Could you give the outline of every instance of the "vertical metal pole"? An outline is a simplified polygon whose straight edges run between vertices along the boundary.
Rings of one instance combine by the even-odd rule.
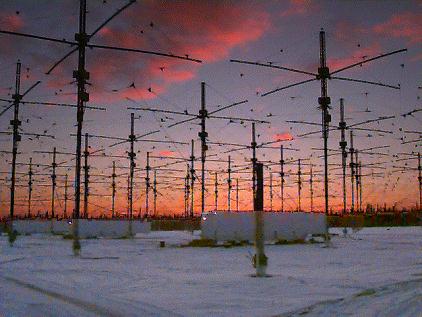
[[[29,176],[28,185],[28,218],[31,218],[31,207],[32,189],[32,178],[33,174],[32,169],[32,156],[29,161],[29,165],[28,178]]]
[[[54,147],[53,150],[52,172],[51,178],[52,180],[52,184],[51,201],[51,218],[53,219],[55,216],[55,197],[56,179],[56,165],[57,167],[56,160],[56,147]]]
[[[231,190],[232,186],[231,173],[231,158],[232,157],[228,156],[228,191],[227,197],[228,201],[227,204],[228,211],[231,211]]]
[[[253,121],[252,126],[252,140],[251,144],[252,152],[252,160],[251,158],[252,164],[252,184],[253,198],[253,202],[255,202],[256,196],[256,170],[255,172],[257,160],[256,157],[256,146],[257,146],[255,134],[255,124]]]
[[[267,259],[264,250],[264,223],[263,200],[264,192],[263,169],[263,163],[255,163],[255,170],[257,183],[256,184],[256,195],[254,201],[255,232],[255,241],[256,253],[254,257],[254,261],[256,270],[256,277],[263,277],[266,275]]]
[[[422,173],[421,160],[421,156],[419,151],[418,154],[418,171],[419,189],[419,210],[422,210]]]
[[[350,155],[350,159],[351,179],[351,213],[354,213],[355,208],[354,197],[354,179],[355,175],[354,162],[354,157],[353,138],[353,132],[354,131],[350,130],[350,149],[349,147]]]
[[[273,183],[272,172],[270,172],[270,182],[269,186],[270,190],[270,210],[272,213],[273,209]]]
[[[88,133],[85,133],[85,141],[84,162],[84,167],[83,165],[84,173],[84,218],[87,219],[88,217],[88,209],[89,189],[89,168],[88,164],[89,148],[89,137]]]
[[[309,181],[310,185],[310,211],[312,214],[313,210],[313,167],[311,162],[310,167],[310,177]]]
[[[359,195],[359,173],[358,167],[359,169],[358,162],[358,150],[355,150],[355,171],[356,189],[356,193],[355,198],[356,196],[357,209],[356,207],[357,212],[360,212]]]
[[[236,211],[239,212],[239,181],[237,177],[236,182]]]
[[[79,235],[78,220],[80,216],[80,190],[81,154],[82,132],[82,128],[84,113],[84,103],[89,101],[89,95],[85,89],[85,83],[89,78],[89,74],[85,69],[85,53],[86,45],[89,39],[88,35],[86,33],[86,0],[80,0],[79,25],[79,33],[75,33],[75,38],[78,43],[78,70],[74,71],[73,76],[77,81],[77,133],[75,179],[75,204],[73,216],[74,220],[73,221],[73,250],[75,255],[79,255],[80,250]]]
[[[146,176],[145,179],[146,183],[146,187],[145,206],[146,213],[148,216],[149,212],[149,193],[150,183],[149,170],[150,172],[149,158],[150,152],[147,152],[146,172]]]
[[[343,180],[342,178],[343,184],[343,214],[345,214],[347,209],[347,203],[346,182],[346,177],[347,153],[346,149],[347,143],[345,139],[345,135],[346,123],[344,117],[344,100],[342,97],[340,100],[340,118],[339,127],[341,131],[341,140],[339,143],[340,147],[342,151],[342,166]]]
[[[214,186],[215,186],[214,190],[215,198],[215,211],[219,210],[218,209],[218,176],[216,171],[215,176],[215,182]]]
[[[186,192],[185,203],[186,207],[185,212],[185,217],[188,218],[189,216],[189,206],[190,188],[190,179],[189,168],[189,164],[187,164],[186,185]]]
[[[331,101],[327,94],[327,80],[330,76],[329,69],[326,65],[326,51],[325,34],[324,30],[320,30],[320,66],[318,69],[318,77],[321,83],[321,97],[318,98],[318,102],[322,111],[322,121],[324,145],[324,183],[325,205],[325,214],[328,215],[329,213],[329,189],[328,185],[329,181],[328,176],[328,136],[329,124],[331,120],[329,113],[329,105]]]
[[[206,144],[206,139],[208,136],[205,125],[206,123],[206,119],[208,115],[206,108],[205,99],[205,82],[201,82],[201,110],[199,111],[199,115],[201,119],[201,132],[198,134],[201,140],[201,164],[202,162],[201,171],[201,213],[204,213],[205,209],[205,170],[206,152],[208,148]]]
[[[112,178],[112,218],[116,217],[115,216],[115,202],[116,186],[115,177],[116,179],[115,166],[115,161],[113,161]]]
[[[195,174],[194,163],[195,159],[194,152],[194,140],[192,140],[191,143],[191,158],[190,156],[191,162],[191,170],[190,168],[191,176],[191,206],[190,215],[192,219],[194,216],[194,190]]]
[[[68,174],[65,175],[65,179],[64,196],[64,209],[63,218],[66,219],[67,217],[67,208],[68,192]]]
[[[364,209],[364,208],[362,204],[362,173],[362,165],[360,161],[358,166],[359,176],[359,194],[360,208],[363,213]]]
[[[301,208],[301,191],[302,187],[301,174],[301,162],[299,158],[298,163],[298,173],[297,171],[298,179],[298,211],[299,213],[302,209]]]
[[[154,216],[157,216],[156,211],[157,195],[157,187],[156,174],[156,170],[154,170],[153,188],[154,200]]]
[[[129,155],[130,161],[130,176],[129,197],[129,236],[132,236],[132,228],[133,208],[133,195],[134,173],[134,169],[136,165],[134,161],[136,154],[134,151],[134,142],[135,138],[134,129],[134,113],[131,113],[131,126],[129,138],[130,142],[130,151]],[[148,217],[148,214],[145,215]]]
[[[21,125],[21,121],[19,119],[19,104],[22,97],[20,94],[20,82],[21,64],[18,60],[16,71],[15,93],[12,97],[14,106],[14,119],[10,123],[13,127],[13,137],[12,160],[11,185],[10,188],[10,218],[9,231],[11,235],[13,232],[13,225],[15,198],[15,183],[17,150],[18,150],[18,144],[21,140],[21,136],[19,134],[19,126]]]
[[[281,145],[280,148],[280,188],[281,206],[281,212],[284,212],[284,181],[285,183],[284,176],[285,176],[284,169],[284,162],[283,149],[283,145]]]

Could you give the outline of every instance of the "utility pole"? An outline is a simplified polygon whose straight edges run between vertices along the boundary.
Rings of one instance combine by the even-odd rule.
[[[240,179],[236,178],[236,211],[239,212],[239,180]]]
[[[56,147],[54,147],[53,150],[52,172],[51,178],[52,180],[52,184],[51,201],[51,217],[52,219],[55,218],[55,198],[56,180],[56,168],[57,164],[56,163]]]
[[[270,172],[270,186],[269,184],[270,192],[270,210],[272,213],[273,209],[273,183],[272,172]]]
[[[192,140],[191,143],[191,158],[190,156],[191,162],[191,170],[190,168],[191,176],[191,204],[190,215],[192,219],[194,216],[194,190],[195,174],[194,163],[195,159],[194,152],[194,140]]]
[[[156,175],[156,171],[154,168],[154,175],[153,186],[154,202],[154,216],[157,216],[156,211],[157,192],[157,184]]]
[[[130,175],[128,175],[127,180],[127,217],[129,217],[130,211]]]
[[[280,148],[280,189],[281,207],[281,212],[284,212],[284,181],[285,183],[284,176],[285,176],[284,169],[284,163],[285,163],[283,155],[283,145],[281,145]]]
[[[208,133],[206,131],[206,120],[208,113],[206,109],[205,98],[205,82],[201,82],[201,109],[199,112],[199,116],[201,120],[201,132],[198,134],[201,140],[201,161],[202,165],[201,174],[201,179],[202,183],[201,190],[201,213],[204,213],[205,207],[205,171],[206,151],[208,150],[208,146],[206,144],[206,138],[208,137]]]
[[[215,174],[214,192],[215,196],[215,211],[219,210],[218,209],[218,180],[217,171]]]
[[[88,162],[89,150],[88,137],[88,133],[85,133],[85,141],[84,162],[84,168],[83,166],[84,172],[84,218],[87,219],[88,217],[88,209],[89,189],[89,169]]]
[[[231,209],[231,189],[232,187],[231,182],[232,184],[231,175],[231,158],[232,157],[228,156],[228,189],[228,193],[227,197],[228,201],[227,204],[228,210],[230,213]]]
[[[33,174],[32,169],[32,156],[29,161],[29,165],[28,178],[29,176],[28,185],[28,218],[31,218],[31,207],[32,189],[32,183],[33,185],[32,178]]]
[[[328,183],[329,185],[328,172],[328,137],[329,125],[331,121],[331,117],[329,113],[329,106],[331,102],[330,98],[327,93],[327,81],[330,77],[330,73],[329,69],[326,64],[326,52],[325,31],[322,29],[320,32],[320,66],[318,69],[318,74],[317,78],[320,79],[321,85],[321,95],[318,99],[318,102],[322,111],[322,122],[324,145],[324,183],[325,205],[325,213],[328,217],[329,211],[329,190]]]
[[[253,168],[252,175],[252,182],[253,198],[255,202],[256,196],[256,165],[257,161],[256,156],[256,146],[257,146],[255,134],[255,124],[253,121],[252,126],[252,140],[251,144],[252,150],[252,170]]]
[[[356,196],[357,208],[357,212],[360,212],[360,207],[361,207],[359,203],[359,189],[360,185],[359,180],[359,172],[358,167],[359,169],[358,162],[358,150],[355,150],[355,171],[356,189]]]
[[[116,180],[115,165],[115,161],[113,161],[112,173],[111,177],[112,175],[112,220],[115,216],[115,201],[116,189],[116,185],[115,178]]]
[[[344,117],[344,99],[340,97],[340,119],[339,126],[341,133],[341,140],[339,143],[340,147],[342,151],[342,166],[343,180],[342,178],[343,184],[343,215],[346,214],[347,206],[346,185],[346,178],[347,150],[346,152],[347,140],[346,142],[345,137],[346,123]]]
[[[74,254],[79,255],[80,250],[79,235],[78,220],[80,216],[80,205],[81,161],[82,128],[83,122],[85,102],[89,101],[89,95],[86,91],[85,86],[86,81],[89,80],[89,74],[85,69],[85,54],[86,44],[88,43],[89,37],[86,33],[86,0],[80,0],[79,25],[79,33],[75,33],[75,39],[78,43],[78,69],[72,73],[77,82],[77,131],[76,154],[75,181],[75,204],[73,216],[73,234],[74,238],[73,245]]]
[[[129,227],[130,229],[129,234],[132,235],[131,228],[131,224],[133,213],[133,187],[134,169],[136,165],[134,161],[136,154],[134,151],[134,142],[136,137],[134,133],[134,113],[131,113],[131,125],[129,138],[130,142],[130,151],[128,154],[130,161],[130,171],[129,178],[130,176],[129,191]],[[146,217],[148,217],[148,213],[147,212]]]
[[[68,190],[68,174],[65,175],[65,179],[64,196],[64,209],[63,218],[67,219],[67,207],[68,193],[67,188]]]
[[[353,138],[353,130],[350,130],[350,146],[349,150],[350,154],[350,159],[351,179],[351,213],[354,213],[354,179],[355,175],[354,164],[354,157]]]
[[[301,166],[300,159],[298,159],[298,173],[297,171],[298,179],[298,212],[302,211],[301,210],[301,191],[302,187],[301,174]]]
[[[9,232],[12,233],[13,231],[14,206],[15,200],[15,186],[16,164],[16,160],[17,154],[18,144],[21,140],[21,136],[19,133],[19,126],[21,125],[21,121],[19,119],[19,104],[22,97],[20,94],[20,81],[21,67],[21,63],[18,61],[16,69],[16,73],[15,92],[12,97],[13,98],[14,112],[14,119],[10,123],[13,128],[13,137],[12,160],[12,166],[10,194],[10,217]]]
[[[312,214],[313,210],[313,167],[311,163],[310,166],[310,177],[309,181],[310,187],[310,211]]]

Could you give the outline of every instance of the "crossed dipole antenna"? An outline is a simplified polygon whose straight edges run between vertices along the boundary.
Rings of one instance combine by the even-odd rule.
[[[321,87],[321,95],[318,99],[319,108],[322,110],[322,134],[324,141],[324,182],[325,204],[325,214],[329,214],[329,195],[328,162],[327,152],[328,146],[328,136],[329,126],[331,119],[329,112],[331,100],[328,94],[327,87],[328,80],[336,80],[353,82],[374,85],[394,89],[400,89],[400,86],[396,86],[377,82],[338,76],[336,74],[355,67],[386,57],[407,51],[407,49],[403,49],[397,50],[374,57],[331,71],[327,65],[325,32],[322,28],[319,34],[320,54],[319,53],[320,64],[317,72],[312,72],[281,66],[275,65],[272,63],[263,63],[247,61],[243,60],[231,59],[230,62],[272,68],[301,74],[314,77],[313,78],[290,84],[286,86],[277,88],[261,94],[262,97],[297,86],[316,81],[320,81]]]
[[[167,128],[170,128],[196,120],[200,120],[201,131],[198,134],[201,141],[201,213],[205,212],[205,171],[206,153],[208,149],[207,141],[208,137],[208,133],[206,130],[206,119],[228,120],[232,122],[238,121],[243,122],[249,122],[270,123],[263,120],[257,120],[249,118],[245,118],[229,116],[220,116],[215,114],[219,112],[236,106],[238,106],[247,103],[249,100],[244,100],[219,107],[218,109],[208,112],[206,106],[205,89],[206,85],[205,82],[201,82],[201,106],[198,115],[188,112],[187,110],[183,112],[146,107],[128,107],[128,109],[133,110],[144,111],[156,113],[161,113],[172,114],[189,117],[188,119],[182,120],[169,125]],[[193,210],[191,210],[191,215],[193,214]],[[193,209],[193,202],[192,207]]]
[[[77,82],[77,129],[76,152],[75,181],[75,205],[73,218],[78,219],[80,214],[80,206],[81,154],[82,132],[83,119],[84,115],[85,103],[89,101],[89,93],[86,92],[85,86],[89,77],[89,73],[85,68],[85,59],[86,48],[112,50],[117,51],[138,53],[178,59],[200,63],[200,60],[191,58],[188,55],[182,56],[138,49],[114,46],[91,44],[89,42],[93,36],[97,33],[114,18],[135,2],[134,0],[130,0],[128,3],[118,10],[101,24],[90,35],[86,33],[86,0],[80,0],[79,15],[79,32],[75,34],[75,41],[24,33],[0,30],[0,34],[5,34],[41,40],[74,46],[74,48],[50,68],[46,73],[49,73],[62,62],[75,52],[78,51],[78,69],[74,71],[73,75]],[[74,241],[74,246],[75,254],[78,254],[80,247],[78,237],[78,226],[76,221],[74,234],[76,237]]]

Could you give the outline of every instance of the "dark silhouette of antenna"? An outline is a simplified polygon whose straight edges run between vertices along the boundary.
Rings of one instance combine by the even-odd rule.
[[[90,154],[89,151],[89,137],[88,133],[85,133],[85,149],[83,154],[84,156],[84,167],[83,165],[84,173],[84,212],[83,210],[84,218],[87,219],[88,217],[88,209],[89,189],[89,170],[90,168],[88,164],[88,159]]]
[[[190,217],[193,218],[194,216],[194,190],[195,176],[194,161],[195,163],[194,148],[194,140],[191,140],[191,158],[190,156],[191,162],[190,172],[191,174],[191,188],[190,186],[191,192],[191,202]]]
[[[352,64],[330,72],[329,68],[326,63],[326,47],[325,32],[322,28],[319,34],[320,52],[320,64],[317,73],[314,73],[286,67],[275,65],[272,63],[265,64],[254,62],[233,59],[229,62],[253,65],[278,69],[302,74],[315,77],[314,78],[291,84],[270,91],[262,94],[261,96],[266,96],[273,93],[314,81],[320,81],[321,87],[321,95],[318,99],[318,103],[322,112],[322,134],[324,141],[324,175],[325,209],[325,214],[329,214],[329,203],[328,201],[329,195],[328,161],[328,136],[329,126],[331,119],[329,112],[331,100],[328,96],[327,87],[327,81],[332,79],[369,84],[395,89],[400,89],[400,87],[396,86],[373,82],[364,80],[333,76],[334,75],[345,70],[385,57],[406,51],[408,49],[403,49],[380,55],[376,57],[370,58],[360,62]]]
[[[310,212],[313,212],[314,208],[313,207],[314,203],[313,200],[314,196],[313,185],[313,166],[311,162],[310,167],[309,181],[310,197]]]
[[[29,161],[28,181],[28,218],[31,218],[31,207],[32,189],[32,185],[33,183],[32,178],[33,174],[32,167],[32,156]]]
[[[347,141],[345,139],[345,135],[346,123],[344,117],[344,99],[340,97],[340,117],[339,128],[341,131],[341,139],[339,143],[342,153],[342,168],[343,176],[342,180],[343,188],[343,214],[345,214],[347,209],[347,203],[346,182],[346,173],[347,157],[347,153],[346,149],[347,145]]]
[[[63,218],[67,219],[66,218],[68,217],[67,213],[67,209],[68,193],[68,175],[66,172],[65,178],[64,195],[64,209]]]
[[[218,180],[217,171],[215,174],[214,190],[215,206],[215,211],[219,210],[218,209]]]
[[[281,212],[284,212],[284,187],[285,181],[284,176],[285,178],[284,167],[284,162],[285,164],[283,153],[283,145],[280,145],[280,190],[281,208]]]
[[[231,158],[229,154],[228,159],[228,167],[227,171],[228,175],[227,183],[228,187],[227,202],[227,208],[230,213],[231,210],[231,192],[232,188],[231,171],[232,173],[231,166]]]
[[[236,211],[239,212],[239,180],[240,179],[236,178]]]
[[[150,179],[149,174],[150,168],[149,161],[150,157],[150,153],[148,152],[147,152],[146,171],[146,178],[145,176],[146,185],[145,194],[146,192],[145,201],[145,210],[147,216],[149,213],[149,197]]]
[[[154,216],[157,216],[157,209],[156,211],[157,203],[157,183],[156,174],[156,170],[154,170],[153,188],[154,203],[153,208]]]
[[[107,19],[89,36],[86,32],[86,0],[80,0],[79,15],[79,32],[75,34],[75,42],[55,38],[23,33],[0,30],[0,34],[5,34],[24,37],[76,46],[78,53],[78,69],[74,71],[73,76],[77,82],[77,129],[76,152],[75,183],[75,206],[73,216],[74,220],[73,225],[74,232],[73,233],[74,238],[73,245],[74,254],[78,256],[80,249],[78,226],[78,219],[80,215],[80,188],[81,154],[82,132],[83,119],[84,115],[85,103],[89,101],[89,95],[86,91],[85,86],[89,77],[89,73],[85,68],[85,58],[86,48],[94,48],[128,52],[132,52],[159,56],[179,59],[201,63],[200,60],[190,58],[187,56],[180,56],[176,55],[137,49],[103,45],[89,44],[89,40],[112,19],[135,1],[132,0]],[[48,72],[48,73],[74,52],[76,52],[75,48],[55,64]],[[10,211],[13,213],[13,209]]]
[[[302,211],[301,206],[301,195],[302,185],[302,181],[301,174],[302,176],[301,167],[301,161],[302,160],[298,159],[298,168],[297,172],[298,182],[297,180],[298,188],[298,212]]]

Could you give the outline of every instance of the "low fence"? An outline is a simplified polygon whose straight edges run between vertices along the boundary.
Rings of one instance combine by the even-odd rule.
[[[129,233],[129,226],[130,222],[127,220],[99,220],[95,219],[91,220],[87,219],[79,219],[79,235],[81,238],[104,237],[117,238],[127,236]],[[13,223],[13,228],[20,234],[38,234],[36,233],[46,234],[50,233],[57,234],[72,234],[72,222],[65,220],[58,220],[55,219],[51,220],[15,220]],[[140,233],[149,233],[151,226],[149,222],[144,222],[137,220],[132,220],[131,225],[133,234]]]
[[[264,237],[266,241],[304,239],[311,234],[325,234],[326,230],[326,218],[325,214],[319,213],[312,213],[300,212],[294,213],[264,212]],[[255,221],[253,212],[231,213],[223,212],[221,213],[205,213],[201,221],[202,237],[208,239],[219,241],[246,241],[244,240],[253,241],[255,238]]]

